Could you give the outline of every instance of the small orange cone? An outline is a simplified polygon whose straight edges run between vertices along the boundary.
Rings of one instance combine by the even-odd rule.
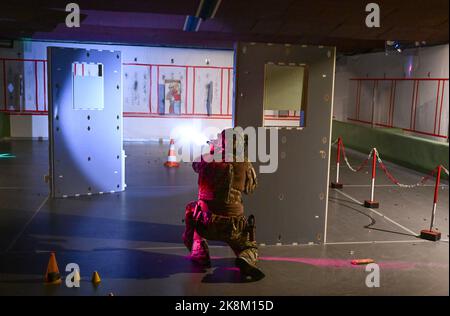
[[[170,147],[169,149],[167,161],[163,164],[167,167],[179,167],[179,163],[176,161],[176,157],[174,141],[172,138],[170,141]]]
[[[49,261],[46,273],[45,274],[44,281],[49,284],[60,284],[62,280],[61,281],[61,277],[56,260],[56,257],[54,252],[53,251],[50,255]]]
[[[98,285],[101,281],[101,279],[97,271],[94,271],[93,275],[92,276],[92,280],[91,280],[94,285]]]

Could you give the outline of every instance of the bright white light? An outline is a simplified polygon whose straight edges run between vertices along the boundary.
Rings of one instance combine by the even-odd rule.
[[[193,144],[198,146],[205,145],[208,140],[208,137],[204,135],[201,131],[200,126],[190,125],[183,125],[175,127],[171,134],[171,138],[175,139],[179,144]]]

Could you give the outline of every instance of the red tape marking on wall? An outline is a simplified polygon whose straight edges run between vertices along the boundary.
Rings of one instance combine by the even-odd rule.
[[[196,76],[195,78],[196,72],[196,68],[193,68],[193,89],[192,106],[192,114],[196,113],[195,112],[195,88]]]
[[[440,108],[439,121],[437,133],[438,134],[440,133],[441,127],[442,110],[443,106],[444,93],[445,87],[445,83],[443,80],[442,84],[442,88],[441,101]]]
[[[46,86],[46,62],[44,61],[42,62],[43,68],[43,87],[44,105],[44,111],[47,111],[47,105]]]
[[[38,92],[38,82],[37,67],[37,63],[35,60],[34,64],[34,68],[35,82],[35,94],[36,106],[36,111],[39,111],[39,107]]]
[[[2,62],[3,66],[3,81],[4,99],[4,110],[7,110],[7,95],[6,78],[6,61],[4,58]]]
[[[149,112],[151,115],[152,111],[152,67],[150,64],[149,69]]]
[[[186,66],[185,75],[186,79],[185,80],[185,109],[185,113],[188,113],[188,74],[189,76],[188,71],[189,66]]]
[[[231,71],[232,70],[228,69],[228,74],[227,91],[227,114],[230,114],[230,91]]]
[[[441,135],[441,126],[444,94],[445,85],[449,78],[351,78],[352,81],[357,81],[356,92],[356,103],[355,118],[348,118],[348,120],[372,125],[393,128],[399,128],[410,132],[447,139],[449,135]],[[361,83],[365,81],[374,81],[374,88],[379,87],[375,84],[379,81],[391,81],[391,88],[387,123],[382,123],[375,121],[373,107],[372,108],[372,117],[370,121],[365,121],[360,119],[361,91]],[[421,131],[416,128],[417,116],[417,108],[420,96],[420,81],[437,81],[438,85],[436,95],[436,100],[434,122],[432,131]],[[413,85],[412,86],[413,89],[411,99],[410,121],[409,128],[395,126],[394,121],[395,106],[397,85],[397,81],[412,81]],[[442,82],[442,88],[440,88],[440,82]],[[376,94],[373,91],[373,96]],[[439,116],[438,113],[438,106],[439,108]]]

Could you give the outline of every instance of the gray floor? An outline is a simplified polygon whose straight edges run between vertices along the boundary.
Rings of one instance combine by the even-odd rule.
[[[370,196],[368,169],[356,174],[341,165],[341,178],[345,186],[343,190],[330,190],[328,221],[328,245],[268,245],[260,248],[261,267],[268,276],[260,282],[242,283],[234,266],[232,251],[218,243],[212,244],[213,267],[204,271],[194,265],[186,258],[187,252],[181,244],[182,222],[184,205],[196,196],[196,177],[187,164],[176,170],[162,168],[168,146],[151,143],[127,143],[127,190],[121,193],[55,200],[47,200],[48,188],[43,178],[48,171],[48,143],[33,141],[0,142],[0,152],[12,152],[17,158],[0,160],[0,295],[105,295],[111,291],[116,295],[449,295],[448,200],[448,186],[446,181],[441,187],[436,224],[445,240],[436,243],[420,240],[415,235],[429,225],[433,192],[433,179],[425,186],[412,189],[404,189],[392,185],[379,169],[375,197],[380,203],[380,208],[374,212],[359,205]],[[65,265],[73,261],[80,266],[83,280],[79,289],[44,285],[42,279],[51,249],[56,252],[60,270],[64,274]],[[367,273],[363,266],[351,266],[350,261],[357,258],[374,258],[381,268],[380,288],[368,288],[365,284]],[[421,174],[387,163],[388,167],[402,183],[415,183],[421,178]],[[88,279],[94,270],[98,270],[103,280],[99,287],[93,287]],[[349,152],[350,162],[356,164],[365,157],[361,154]],[[331,176],[336,171],[332,161]]]

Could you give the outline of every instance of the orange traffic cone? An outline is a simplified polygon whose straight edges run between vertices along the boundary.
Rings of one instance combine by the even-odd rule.
[[[163,164],[167,167],[179,167],[179,163],[176,161],[176,157],[174,141],[172,138],[170,141],[170,147],[169,149],[167,161]]]
[[[44,279],[45,282],[51,284],[60,284],[61,282],[61,277],[56,260],[55,254],[53,251],[50,255],[50,257],[46,273]]]
[[[92,280],[91,280],[94,285],[98,285],[101,281],[100,277],[97,271],[94,271],[92,276]]]

